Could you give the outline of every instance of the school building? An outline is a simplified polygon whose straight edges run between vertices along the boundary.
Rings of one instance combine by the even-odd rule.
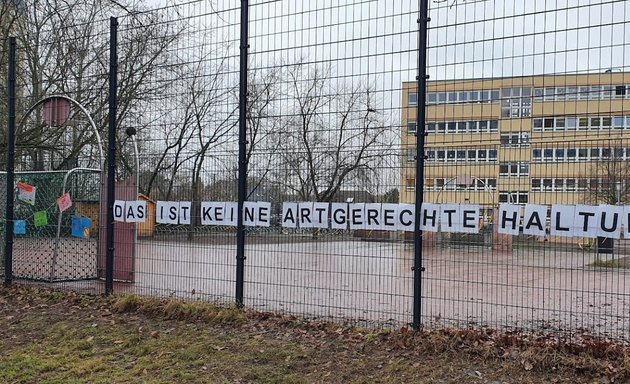
[[[435,203],[465,203],[495,206],[499,203],[534,204],[607,204],[628,203],[630,198],[630,131],[630,73],[608,71],[604,73],[438,81],[428,81],[427,90],[424,201]],[[416,106],[417,101],[416,82],[405,82],[402,87],[401,150],[401,203],[414,203],[416,155]]]

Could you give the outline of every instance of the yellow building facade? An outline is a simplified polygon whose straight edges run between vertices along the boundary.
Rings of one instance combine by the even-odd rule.
[[[541,76],[468,80],[430,81],[427,85],[424,201],[435,203],[465,203],[495,206],[499,203],[536,204],[594,204],[627,202],[630,186],[625,184],[630,172],[630,73],[609,72],[597,74]],[[402,86],[401,151],[401,203],[413,203],[415,199],[416,133],[423,131],[416,128],[416,82],[406,82]]]

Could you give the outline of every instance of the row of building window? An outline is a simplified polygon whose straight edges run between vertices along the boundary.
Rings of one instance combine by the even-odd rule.
[[[497,180],[496,178],[475,178],[470,180],[470,184],[459,184],[456,178],[435,178],[431,179],[425,179],[424,188],[425,191],[441,191],[439,190],[453,191],[457,190],[461,191],[465,190],[474,191],[492,191],[496,190]],[[413,178],[407,178],[406,191],[415,191],[415,179]]]
[[[431,92],[427,93],[427,105],[442,104],[492,103],[498,102],[500,93],[499,90],[473,90],[471,91],[443,92]],[[417,95],[411,92],[408,96],[408,105],[415,106],[417,102]]]
[[[497,159],[498,150],[494,149],[428,149],[426,152],[426,160],[429,162],[495,162]],[[407,161],[412,162],[416,160],[417,152],[415,148],[412,148],[407,151]]]
[[[499,203],[525,204],[529,203],[529,195],[527,191],[503,191],[505,192],[500,192],[498,197]]]
[[[534,102],[589,100],[625,99],[630,97],[630,85],[604,85],[600,86],[582,86],[533,88],[533,98]],[[528,103],[531,104],[532,88],[505,88],[500,90],[477,90],[442,92],[431,92],[427,93],[427,105],[444,104],[494,103],[500,100],[507,100],[516,98],[529,99]],[[417,93],[408,93],[408,105],[413,106],[417,105]]]
[[[630,148],[550,148],[540,149],[536,148],[532,150],[531,162],[573,162],[577,161],[581,162],[607,160],[630,160]]]
[[[506,177],[524,177],[529,175],[529,163],[518,162],[520,163],[500,163],[499,168],[499,176]]]
[[[437,179],[425,179],[424,191],[483,191],[491,193],[496,191],[496,179],[489,178],[481,179],[475,179],[471,185],[466,185],[456,184],[454,179],[435,178]],[[502,203],[525,204],[529,202],[529,195],[528,191],[499,191],[498,196],[498,200]],[[409,178],[406,185],[406,191],[411,192],[415,191],[415,179]]]
[[[600,190],[614,190],[617,186],[605,184],[610,181],[604,179],[592,178],[531,178],[531,191],[560,192],[580,192]],[[622,182],[621,188],[625,189],[625,182]]]
[[[539,132],[589,131],[612,130],[630,130],[630,116],[596,116],[594,117],[563,116],[555,117],[537,118],[533,119],[533,132]],[[432,122],[426,124],[426,132],[430,134],[462,134],[495,133],[499,131],[499,120],[482,120],[480,121],[460,121]],[[407,133],[414,136],[417,132],[417,127],[415,122],[409,122],[407,125]]]
[[[605,185],[605,179],[591,178],[531,178],[531,192],[581,192],[612,189],[614,186]],[[452,178],[435,178],[431,179],[425,179],[424,191],[495,191],[497,188],[497,179],[491,178],[473,179],[470,185],[457,184],[456,179]],[[522,195],[528,195],[528,191],[517,191],[513,192],[499,191],[499,202],[505,202],[526,203],[527,198]],[[415,179],[407,178],[406,191],[415,191]],[[621,188],[624,189],[626,183],[622,182]]]
[[[592,117],[564,116],[558,117],[537,118],[533,119],[533,132],[540,132],[565,131],[592,131],[616,129],[617,130],[630,129],[630,116],[608,116],[604,117],[600,116]]]
[[[495,133],[499,131],[499,124],[498,120],[483,120],[479,121],[456,121],[444,122],[426,123],[426,132],[432,134],[453,134],[476,133]],[[416,135],[417,127],[415,122],[407,124],[407,133],[411,135]]]
[[[508,133],[500,135],[500,145],[503,147],[510,147],[515,148],[522,147],[526,147],[530,145],[530,136],[529,132],[519,132],[515,133]]]
[[[613,148],[606,147],[602,148],[536,148],[532,149],[532,153],[531,162],[535,163],[548,162],[584,162],[608,160],[613,161],[630,161],[630,147],[626,148]],[[498,151],[495,149],[426,149],[426,162],[496,162]],[[523,171],[528,163],[502,163],[500,166],[500,175],[505,173],[509,176],[523,176]],[[416,160],[417,152],[415,148],[411,148],[407,150],[407,162],[413,162]],[[520,168],[518,172],[513,172],[511,169],[516,166]]]
[[[538,88],[534,89],[534,102],[584,100],[595,100],[622,99],[630,97],[630,86],[624,85],[606,85],[602,86],[584,86],[562,87],[552,87]]]

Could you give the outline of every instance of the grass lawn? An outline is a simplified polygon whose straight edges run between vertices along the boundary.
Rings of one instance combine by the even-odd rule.
[[[407,329],[393,331],[355,328],[317,321],[306,322],[290,317],[250,312],[204,304],[141,298],[132,296],[116,297],[85,296],[20,286],[0,289],[0,383],[493,383],[595,383],[626,382],[630,368],[630,351],[621,346],[594,340],[571,341],[493,332],[464,330],[425,331],[415,335]]]

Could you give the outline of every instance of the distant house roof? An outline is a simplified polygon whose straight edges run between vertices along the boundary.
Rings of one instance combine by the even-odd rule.
[[[369,192],[364,190],[339,190],[334,196],[333,200],[336,201],[343,202],[366,203],[371,203],[376,201],[375,196]],[[350,198],[353,201],[349,201]]]

